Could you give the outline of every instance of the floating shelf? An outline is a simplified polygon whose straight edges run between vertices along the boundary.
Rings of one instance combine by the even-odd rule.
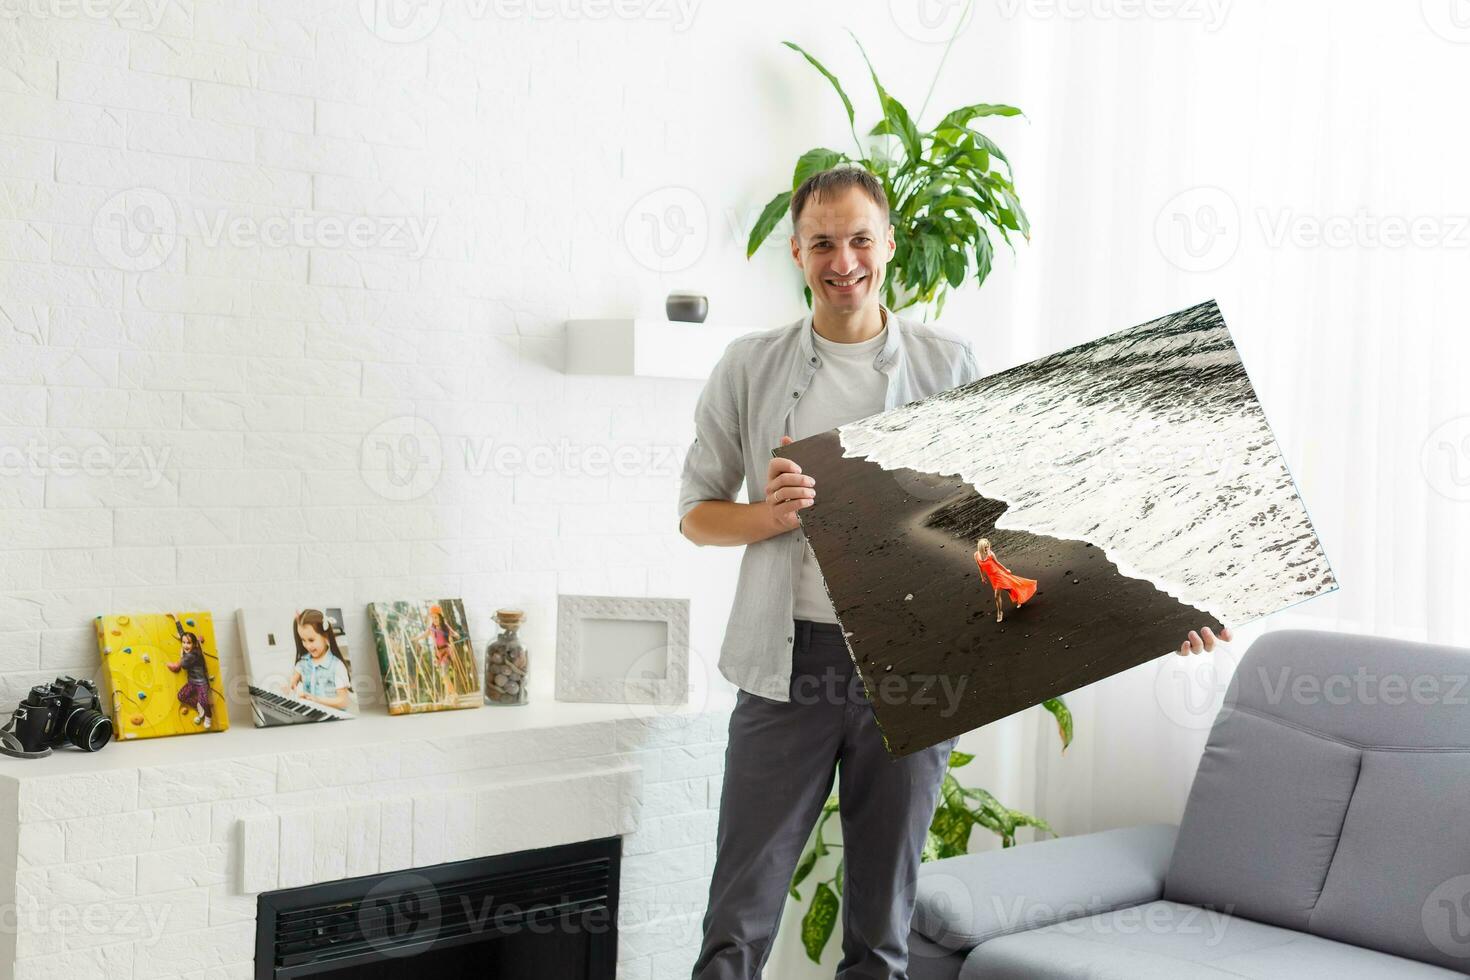
[[[621,318],[617,319],[578,319],[566,321],[566,373],[705,380],[731,340],[760,328],[674,321],[648,318]]]

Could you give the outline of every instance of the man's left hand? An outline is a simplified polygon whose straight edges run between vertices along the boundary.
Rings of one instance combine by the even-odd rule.
[[[1209,627],[1203,627],[1198,631],[1190,631],[1186,640],[1181,645],[1177,653],[1181,656],[1213,651],[1217,642],[1229,642],[1232,638],[1229,627],[1222,627],[1218,639]]]

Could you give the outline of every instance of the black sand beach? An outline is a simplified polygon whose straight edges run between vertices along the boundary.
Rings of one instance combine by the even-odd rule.
[[[804,527],[891,753],[901,757],[1177,649],[1190,629],[1221,627],[1202,611],[1178,601],[1143,580],[1124,576],[1100,549],[1086,543],[993,528],[1007,505],[982,497],[961,478],[882,468],[864,458],[844,458],[835,431],[784,446],[774,454],[792,459],[816,481],[816,503],[801,513]],[[975,538],[988,536],[1000,561],[1016,575],[1038,580],[1037,594],[1018,611],[1004,597],[1005,621],[996,623],[993,596],[973,557]]]

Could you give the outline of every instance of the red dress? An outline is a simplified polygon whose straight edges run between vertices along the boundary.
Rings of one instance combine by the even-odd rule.
[[[1014,575],[997,560],[993,553],[983,561],[976,556],[977,564],[983,575],[995,589],[1008,591],[1015,606],[1019,606],[1031,598],[1036,592],[1037,584],[1035,580]]]

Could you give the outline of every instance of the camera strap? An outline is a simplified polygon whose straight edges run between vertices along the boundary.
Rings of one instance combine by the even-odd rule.
[[[37,751],[27,751],[13,731],[14,718],[0,730],[0,754],[6,755],[18,758],[42,758],[50,755],[52,750],[48,745]]]

